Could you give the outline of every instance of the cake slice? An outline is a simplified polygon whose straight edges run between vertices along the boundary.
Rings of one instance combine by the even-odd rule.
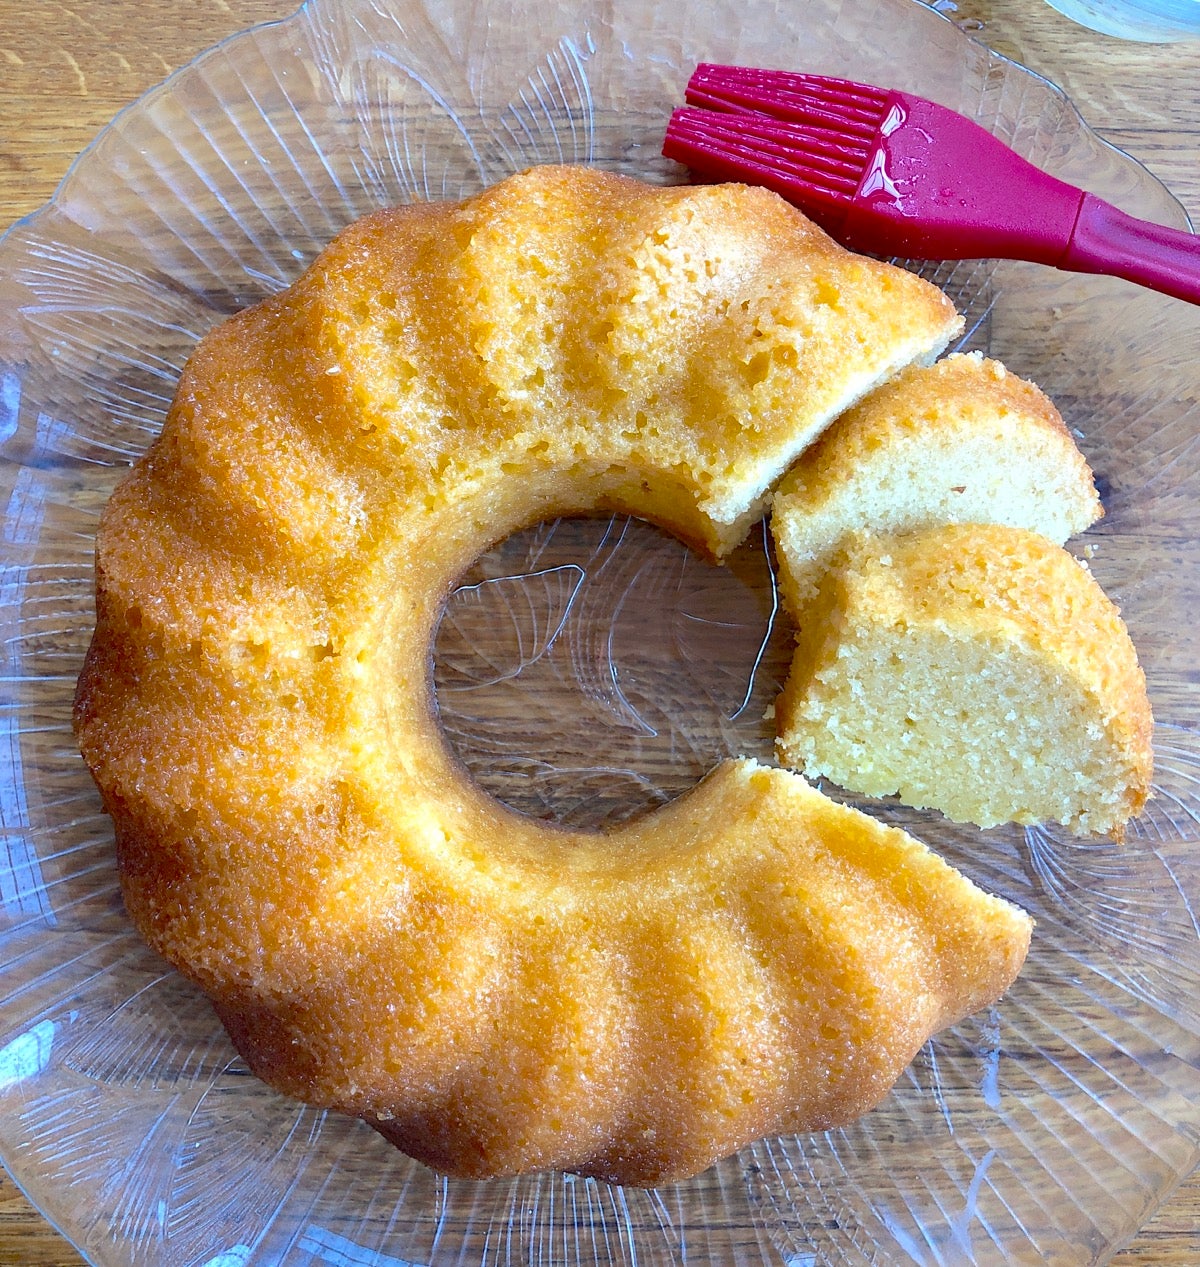
[[[1034,530],[1060,545],[1103,515],[1090,470],[1054,405],[1038,387],[1008,372],[1001,363],[973,354],[952,355],[932,366],[911,367],[842,416],[795,464],[775,495],[771,527],[777,547],[783,599],[798,614],[815,593],[822,571],[846,534],[854,531],[901,532],[942,523],[1003,523]]]
[[[1142,671],[1120,614],[1082,563],[1038,534],[1004,525],[947,525],[900,536],[854,535],[823,578],[799,635],[791,673],[777,706],[778,752],[785,764],[872,797],[897,794],[904,803],[977,824],[1059,822],[1078,834],[1123,835],[1125,822],[1142,808],[1150,788],[1152,720]]]

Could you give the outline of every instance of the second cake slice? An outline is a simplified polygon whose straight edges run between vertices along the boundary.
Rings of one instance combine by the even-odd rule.
[[[800,628],[792,672],[777,705],[778,753],[788,765],[873,797],[897,793],[906,804],[940,810],[955,820],[979,824],[1060,822],[1078,834],[1123,834],[1125,822],[1146,802],[1151,772],[1151,717],[1142,669],[1118,611],[1083,565],[1065,550],[1032,532],[1007,526],[970,524],[938,527],[900,536],[855,535],[825,576]]]

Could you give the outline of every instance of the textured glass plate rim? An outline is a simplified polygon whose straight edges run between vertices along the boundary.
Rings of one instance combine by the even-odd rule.
[[[118,111],[72,161],[47,202],[15,220],[0,235],[0,249],[15,230],[30,226],[40,217],[50,212],[64,200],[80,168],[89,163],[110,132],[119,127],[127,115],[143,111],[159,97],[171,93],[179,80],[191,74],[200,63],[224,50],[233,43],[265,30],[303,21],[314,0],[303,0],[295,12],[282,18],[265,21],[232,33],[205,49]],[[1183,227],[1195,232],[1190,215],[1179,200],[1145,163],[1096,132],[1063,89],[1047,76],[992,48],[953,21],[949,13],[937,7],[938,0],[910,0],[913,4],[954,27],[964,42],[984,49],[990,58],[1036,80],[1060,97],[1073,111],[1081,130],[1093,143],[1098,144],[1125,163],[1137,168],[1142,178],[1170,199]]]
[[[265,30],[303,21],[312,1],[307,0],[295,13],[283,18],[262,23],[232,34],[197,56],[120,111],[97,135],[72,163],[51,198],[46,204],[15,221],[0,237],[0,249],[15,231],[33,226],[39,218],[51,212],[69,196],[75,179],[94,157],[108,135],[129,116],[147,108],[160,98],[171,94],[179,82],[208,58],[221,52],[237,41]],[[1156,195],[1167,195],[1180,221],[1190,227],[1190,222],[1184,209],[1155,176],[1139,161],[1105,140],[1094,131],[1060,88],[1047,78],[1011,59],[990,49],[960,28],[956,28],[965,44],[977,45],[984,49],[992,63],[1002,63],[1042,83],[1072,108],[1082,134],[1092,145],[1099,145],[1126,164],[1137,169],[1141,179],[1154,186]],[[4,1157],[4,1165],[20,1188],[25,1191],[20,1170],[13,1168],[9,1159]],[[69,1231],[47,1214],[48,1220],[69,1240],[73,1239]],[[1168,1189],[1156,1194],[1159,1203],[1169,1195]],[[949,21],[944,13],[929,8],[930,13]],[[928,8],[924,0],[911,0],[921,8]]]
[[[119,129],[124,120],[145,110],[161,97],[170,95],[181,79],[186,79],[205,61],[219,55],[233,44],[266,30],[284,27],[305,19],[312,0],[303,0],[294,13],[281,18],[264,21],[231,33],[204,49],[117,111],[112,117],[71,161],[47,202],[16,219],[0,235],[0,248],[4,247],[7,239],[19,230],[33,226],[42,217],[52,212],[63,203],[80,171],[93,161],[95,154],[111,133]],[[925,0],[915,0],[923,5]]]

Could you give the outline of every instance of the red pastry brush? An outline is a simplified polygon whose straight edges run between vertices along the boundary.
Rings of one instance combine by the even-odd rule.
[[[662,151],[707,178],[758,183],[782,194],[848,247],[876,254],[931,259],[1000,257],[1033,261],[1072,271],[1115,275],[1194,303],[1200,303],[1200,237],[1133,218],[1095,196],[1042,172],[974,122],[947,108],[911,94],[818,75],[701,64],[691,78],[686,96],[691,105],[673,112]]]

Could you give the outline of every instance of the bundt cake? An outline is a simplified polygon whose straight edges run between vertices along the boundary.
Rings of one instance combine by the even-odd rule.
[[[204,989],[252,1070],[287,1094],[363,1117],[408,1153],[452,1174],[482,1177],[551,1166],[642,1185],[690,1175],[760,1135],[842,1123],[875,1104],[930,1032],[995,999],[1020,968],[1031,926],[1023,913],[981,892],[907,836],[826,800],[794,773],[725,763],[687,797],[605,836],[556,828],[512,813],[473,785],[442,740],[431,683],[429,643],[454,577],[488,545],[538,518],[604,506],[647,515],[720,556],[738,541],[787,463],[837,414],[910,361],[935,356],[960,325],[946,298],[914,275],[844,252],[774,194],[735,186],[660,189],[580,168],[526,172],[463,202],[382,211],[346,229],[291,289],[231,319],[202,340],[187,366],[161,436],[110,500],[97,539],[97,627],[76,692],[76,732],[115,826],[124,899],[143,937]]]
[[[903,532],[944,523],[1003,523],[1036,531],[1060,545],[1103,515],[1090,470],[1055,407],[1040,389],[976,353],[950,356],[934,365],[910,367],[841,417],[797,461],[781,483],[773,501],[771,528],[778,554],[781,596],[800,620],[841,540],[854,531]]]
[[[1151,717],[1143,674],[1120,614],[1081,561],[1038,534],[1007,525],[944,525],[903,535],[854,534],[824,577],[799,632],[793,667],[777,705],[778,753],[792,767],[869,796],[897,795],[908,805],[938,809],[953,819],[978,824],[1057,822],[1080,834],[1121,834],[1148,797],[1151,772]]]

